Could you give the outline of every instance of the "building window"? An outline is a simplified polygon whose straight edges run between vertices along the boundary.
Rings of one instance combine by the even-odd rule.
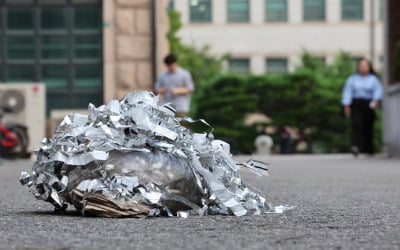
[[[267,67],[266,71],[267,73],[278,74],[286,73],[288,70],[288,60],[285,58],[268,58],[266,61],[266,67]]]
[[[189,0],[190,8],[190,21],[195,23],[198,22],[211,22],[212,20],[212,11],[211,0]]]
[[[173,11],[174,9],[174,0],[168,0],[168,5],[167,10],[169,11]]]
[[[0,82],[43,82],[47,88],[47,109],[63,109],[86,108],[89,102],[99,105],[103,102],[102,63],[102,13],[101,0],[59,1],[50,0],[32,1],[24,0],[14,1],[0,1]]]
[[[363,4],[363,0],[342,0],[342,20],[363,20],[364,13]]]
[[[250,72],[250,60],[247,58],[237,58],[235,59],[230,59],[229,62],[229,71],[241,74],[245,74]]]
[[[325,0],[304,0],[303,5],[303,17],[304,21],[324,21],[325,19]]]
[[[228,0],[227,3],[227,9],[228,13],[227,18],[228,16],[228,22],[248,22],[249,20],[249,0]]]
[[[287,20],[287,0],[265,0],[265,17],[267,22],[286,22]]]

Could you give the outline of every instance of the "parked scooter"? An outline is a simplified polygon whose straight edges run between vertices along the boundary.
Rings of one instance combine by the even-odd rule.
[[[11,123],[7,124],[2,124],[2,119],[5,113],[13,114],[12,109],[8,107],[4,107],[0,106],[0,156],[7,159],[26,158],[30,158],[30,153],[26,151],[29,144],[29,137],[27,131],[27,127],[19,124],[15,124]]]

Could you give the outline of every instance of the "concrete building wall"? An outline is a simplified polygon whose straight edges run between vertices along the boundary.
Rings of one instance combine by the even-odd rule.
[[[287,57],[289,64],[289,69],[294,69],[300,60],[300,56],[305,49],[317,56],[324,56],[329,63],[340,50],[345,51],[356,57],[370,57],[371,46],[370,41],[370,26],[371,16],[370,1],[375,1],[374,17],[375,43],[374,52],[375,56],[375,63],[380,69],[383,52],[383,24],[379,10],[380,0],[364,0],[364,21],[341,21],[341,0],[326,0],[326,20],[322,22],[303,22],[303,1],[295,0],[288,0],[288,21],[281,23],[265,22],[264,9],[265,0],[250,0],[250,21],[246,23],[228,23],[226,17],[226,0],[212,0],[212,7],[213,17],[211,23],[189,23],[189,0],[175,0],[175,9],[182,14],[183,27],[179,34],[184,42],[196,46],[210,45],[211,51],[216,54],[230,53],[234,57],[250,57],[250,65],[252,73],[262,73],[266,72],[265,57]]]
[[[104,99],[107,101],[113,98],[121,98],[127,93],[136,90],[152,90],[155,74],[161,71],[160,59],[168,52],[168,42],[166,36],[168,29],[168,19],[166,9],[168,4],[167,0],[103,0],[103,20],[105,28],[103,33],[104,87]]]

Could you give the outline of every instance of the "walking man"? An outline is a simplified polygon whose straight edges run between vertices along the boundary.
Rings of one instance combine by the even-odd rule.
[[[155,91],[160,94],[162,98],[161,103],[171,103],[175,106],[176,110],[176,116],[181,117],[185,117],[189,111],[190,107],[191,94],[194,90],[194,86],[191,74],[186,70],[178,66],[177,58],[172,54],[170,54],[165,57],[164,62],[167,68],[167,70],[159,76],[155,85]]]

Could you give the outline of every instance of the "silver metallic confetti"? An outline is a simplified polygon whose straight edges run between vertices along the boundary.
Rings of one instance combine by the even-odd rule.
[[[114,100],[97,108],[89,103],[89,115],[70,114],[62,121],[51,139],[43,139],[41,149],[36,151],[37,159],[33,166],[33,171],[31,175],[25,172],[21,173],[20,183],[28,186],[36,198],[49,202],[58,210],[65,210],[68,204],[72,204],[83,214],[112,217],[176,216],[185,218],[194,214],[202,215],[217,214],[242,216],[247,215],[258,215],[272,212],[281,213],[291,208],[287,206],[271,207],[261,195],[242,181],[239,174],[239,167],[244,167],[259,175],[267,174],[266,164],[255,161],[244,163],[235,163],[229,151],[229,144],[219,140],[214,140],[211,133],[195,133],[181,125],[181,122],[201,122],[210,127],[204,120],[195,121],[190,118],[177,118],[171,105],[159,105],[159,97],[149,92],[134,92],[127,95],[120,101]]]

